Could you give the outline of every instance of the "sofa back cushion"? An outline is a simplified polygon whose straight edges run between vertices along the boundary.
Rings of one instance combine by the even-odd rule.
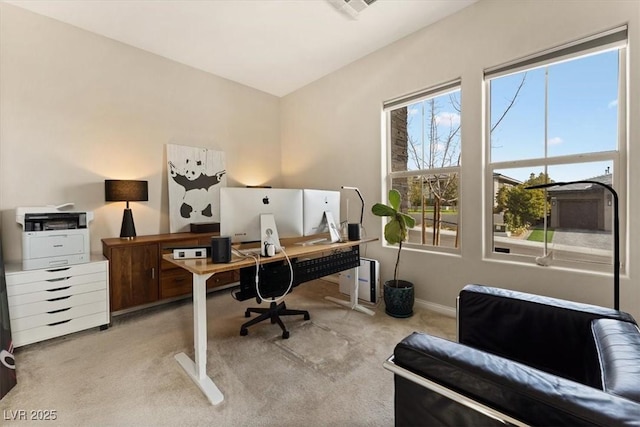
[[[631,323],[610,319],[599,319],[592,322],[592,332],[596,346],[601,369],[603,388],[606,392],[640,402],[640,331],[637,326]]]
[[[591,321],[598,318],[613,318],[634,324],[635,320],[627,313],[607,308],[509,290],[478,285],[468,285],[460,292],[458,304],[458,338],[461,343],[517,361],[555,375],[561,376],[597,388],[602,388],[600,368],[591,330]]]

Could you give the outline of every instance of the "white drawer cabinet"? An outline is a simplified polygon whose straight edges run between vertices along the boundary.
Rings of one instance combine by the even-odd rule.
[[[7,293],[13,343],[17,347],[94,327],[106,328],[110,322],[108,281],[108,261],[100,257],[94,257],[90,262],[62,267],[24,271],[13,265],[7,265],[6,272]]]

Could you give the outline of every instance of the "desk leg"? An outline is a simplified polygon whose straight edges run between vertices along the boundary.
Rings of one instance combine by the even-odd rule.
[[[346,307],[369,315],[373,315],[376,313],[374,311],[368,308],[363,306],[358,303],[359,287],[359,272],[358,267],[351,269],[352,276],[354,280],[351,286],[350,297],[350,301],[345,301],[334,297],[326,296],[325,299]]]
[[[198,386],[213,405],[221,403],[224,398],[221,392],[213,382],[207,375],[206,371],[207,345],[207,328],[206,305],[206,282],[213,274],[206,274],[200,275],[193,273],[193,303],[194,325],[194,340],[195,362],[184,353],[175,354],[175,358],[185,371]]]

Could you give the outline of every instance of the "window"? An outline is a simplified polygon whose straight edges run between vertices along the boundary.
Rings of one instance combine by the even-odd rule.
[[[460,152],[460,98],[461,94],[460,81],[456,81],[387,102],[384,104],[387,121],[387,189],[395,188],[402,194],[402,211],[411,215],[416,219],[416,225],[409,233],[407,246],[416,248],[431,247],[448,248],[453,251],[459,249],[458,229]]]
[[[488,96],[488,179],[494,184],[489,186],[493,209],[491,225],[491,252],[498,257],[518,256],[537,257],[537,262],[582,263],[592,269],[610,270],[613,260],[613,216],[612,195],[602,184],[619,189],[626,177],[624,162],[626,154],[625,115],[625,62],[626,28],[621,28],[484,72]],[[530,190],[528,186],[553,182],[568,182],[593,180],[597,184],[575,184]]]

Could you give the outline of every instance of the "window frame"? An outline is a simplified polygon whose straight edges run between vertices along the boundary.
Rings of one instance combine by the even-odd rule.
[[[388,204],[388,192],[393,186],[393,179],[406,178],[422,175],[458,174],[458,247],[438,246],[407,242],[403,243],[403,249],[421,252],[433,252],[456,255],[461,255],[462,237],[460,232],[462,212],[460,193],[461,189],[461,171],[462,165],[424,169],[401,171],[393,171],[392,158],[391,129],[391,111],[446,94],[459,91],[462,100],[462,78],[457,78],[434,86],[384,101],[382,107],[382,118],[383,128],[381,133],[383,137],[383,148],[382,169],[385,177],[382,181],[382,200]],[[383,247],[393,247],[386,242],[383,238]],[[462,152],[462,134],[460,140],[460,152]],[[382,230],[387,222],[382,219]]]
[[[620,274],[626,274],[627,256],[626,246],[628,241],[626,208],[628,199],[627,185],[628,179],[627,153],[629,141],[627,135],[628,96],[627,92],[628,76],[627,26],[623,26],[579,40],[502,65],[486,69],[484,73],[484,142],[485,157],[484,164],[485,200],[483,260],[512,263],[536,264],[534,256],[518,254],[507,254],[494,251],[494,231],[493,216],[494,198],[493,175],[496,170],[529,167],[540,167],[545,168],[557,165],[578,164],[601,161],[611,161],[613,165],[612,186],[619,195],[620,255]],[[505,76],[595,54],[603,53],[614,49],[618,50],[618,129],[617,149],[613,150],[557,156],[491,162],[491,95],[490,88],[491,80]],[[611,273],[614,264],[603,264],[555,259],[549,267],[598,273]]]

